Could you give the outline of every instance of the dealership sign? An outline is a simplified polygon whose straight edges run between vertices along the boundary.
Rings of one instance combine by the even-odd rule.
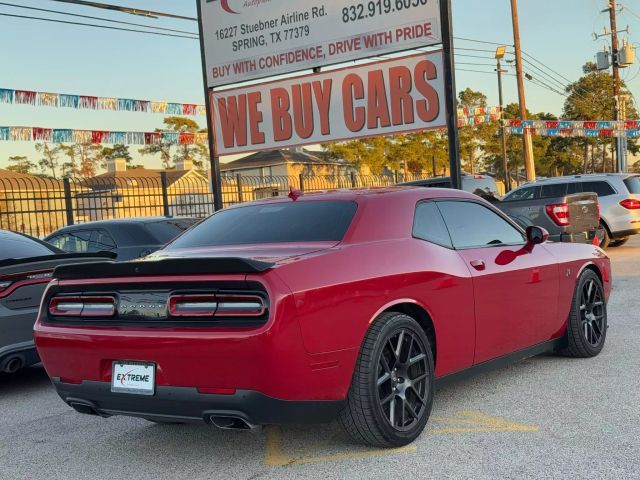
[[[446,110],[444,104],[443,55],[441,50],[319,73],[243,87],[211,91],[216,154],[223,155],[358,138],[445,127]]]
[[[439,0],[314,0],[302,1],[280,0],[200,0],[204,51],[208,88],[349,61],[441,43]]]

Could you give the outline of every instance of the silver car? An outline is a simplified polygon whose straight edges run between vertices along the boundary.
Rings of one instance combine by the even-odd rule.
[[[605,174],[592,174],[558,177],[543,179],[523,185],[509,193],[504,200],[508,201],[513,198],[524,199],[542,198],[543,190],[554,190],[554,195],[559,193],[563,195],[575,193],[594,192],[598,194],[600,209],[600,222],[604,230],[604,239],[601,244],[602,248],[619,246],[625,243],[631,235],[640,234],[640,175],[624,173],[607,173]]]

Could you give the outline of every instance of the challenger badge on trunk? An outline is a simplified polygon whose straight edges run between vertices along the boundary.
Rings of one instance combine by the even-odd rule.
[[[119,295],[118,313],[121,318],[141,317],[154,319],[167,317],[167,293],[160,293],[147,292],[143,293],[123,293]]]

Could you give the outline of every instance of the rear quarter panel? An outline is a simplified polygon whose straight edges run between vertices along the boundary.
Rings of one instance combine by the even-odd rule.
[[[393,310],[393,305],[401,303],[414,303],[426,310],[434,323],[437,349],[436,375],[442,375],[468,367],[472,364],[475,340],[473,288],[469,271],[457,252],[418,239],[409,238],[402,240],[390,240],[337,247],[322,255],[280,267],[276,271],[293,292],[296,306],[296,316],[300,324],[305,347],[311,354],[359,348],[372,321],[384,310]]]

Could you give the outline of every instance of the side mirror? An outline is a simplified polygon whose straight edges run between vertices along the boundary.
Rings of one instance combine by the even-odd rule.
[[[547,241],[549,234],[547,230],[541,227],[535,226],[528,226],[526,229],[526,233],[527,243],[525,247],[527,251],[531,251],[535,245],[541,244]]]

